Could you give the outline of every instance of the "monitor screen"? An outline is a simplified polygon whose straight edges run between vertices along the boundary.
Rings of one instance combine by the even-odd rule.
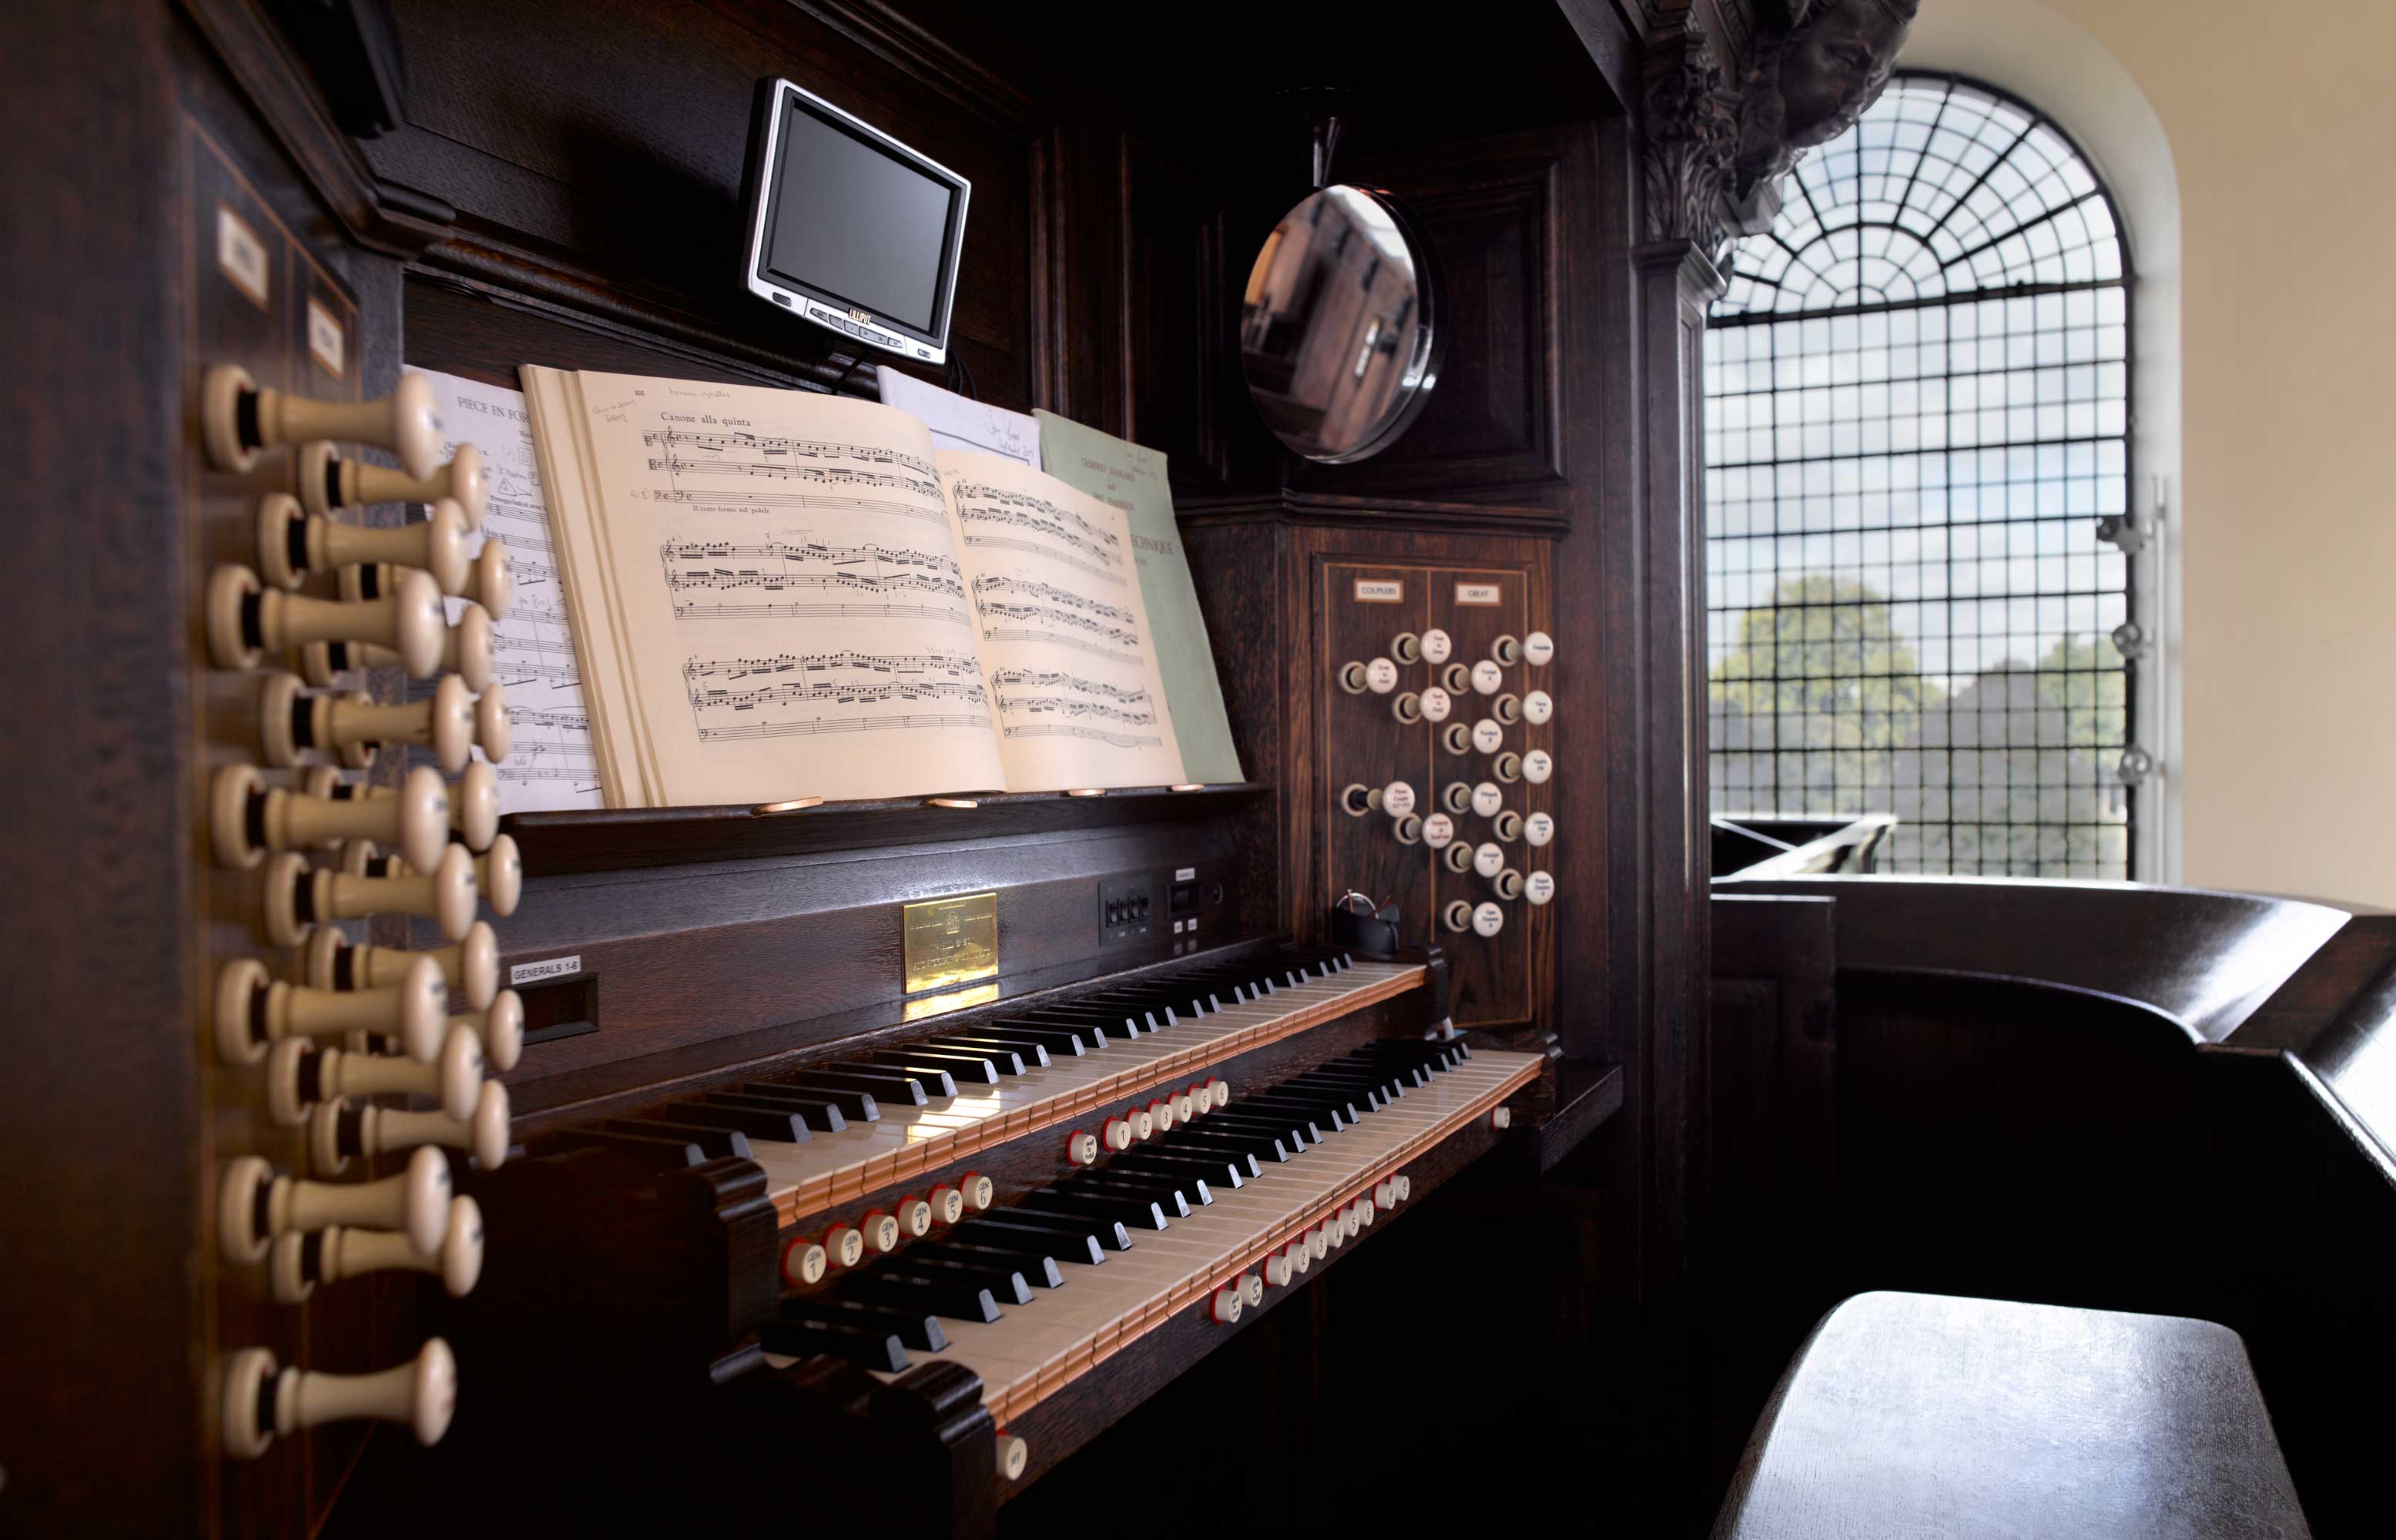
[[[919,157],[826,113],[796,89],[782,92],[759,275],[809,290],[938,339],[943,335],[948,255],[964,195],[960,186],[922,170]]]

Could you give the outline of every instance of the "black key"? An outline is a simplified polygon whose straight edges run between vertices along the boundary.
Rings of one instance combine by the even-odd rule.
[[[1127,989],[1105,991],[1078,999],[1075,1004],[1110,1010],[1121,1009],[1144,1023],[1151,1029],[1161,1030],[1178,1025],[1178,1020],[1170,1003],[1149,990]]]
[[[846,1119],[867,1123],[879,1119],[878,1105],[871,1095],[863,1092],[806,1090],[777,1082],[746,1082],[718,1094],[787,1106],[805,1114],[811,1129],[819,1133],[837,1131],[846,1126]],[[828,1110],[830,1118],[820,1115]]]
[[[995,1084],[1001,1076],[987,1056],[912,1050],[870,1050],[856,1055],[861,1060],[903,1070],[919,1078],[946,1077],[951,1090],[938,1094],[952,1095],[956,1083]]]
[[[994,1268],[1002,1267],[1018,1273],[1034,1286],[1052,1289],[1063,1286],[1064,1278],[1052,1253],[1054,1249],[1040,1241],[991,1243],[993,1238],[985,1234],[978,1242],[946,1239],[924,1241],[909,1247],[904,1255],[916,1260],[949,1259]],[[1090,1257],[1096,1261],[1101,1255],[1094,1238],[1087,1238]]]
[[[1119,1154],[1108,1162],[1107,1168],[1153,1171],[1166,1175],[1188,1175],[1208,1184],[1221,1184],[1233,1190],[1245,1185],[1239,1161],[1225,1156],[1211,1156],[1158,1148],[1151,1145]]]
[[[1088,1226],[1077,1227],[1068,1220],[1034,1225],[999,1216],[971,1220],[948,1231],[945,1239],[1003,1252],[1011,1252],[1018,1256],[1043,1255],[1079,1265],[1098,1265],[1120,1227],[1111,1227],[1103,1243],[1099,1232]],[[1128,1236],[1124,1235],[1117,1250],[1128,1249]]]
[[[1029,1011],[1009,1017],[1005,1025],[1010,1029],[1031,1026],[1080,1030],[1085,1033],[1096,1033],[1100,1042],[1139,1035],[1148,1029],[1131,1020],[1125,1013],[1097,1008],[1072,1008],[1059,1006]]]
[[[1148,1176],[1127,1171],[1118,1177],[1109,1178],[1087,1173],[1080,1174],[1060,1184],[1058,1190],[1100,1201],[1154,1201],[1168,1218],[1187,1218],[1192,1207],[1181,1183],[1174,1178]]]
[[[840,1357],[870,1370],[898,1374],[911,1365],[898,1335],[878,1322],[870,1324],[841,1318],[833,1312],[821,1312],[811,1318],[785,1317],[765,1321],[759,1330],[760,1345],[767,1351],[803,1358],[823,1353]]]
[[[882,1276],[881,1269],[873,1268],[849,1274],[838,1287],[841,1296],[985,1323],[999,1320],[1001,1313],[990,1291],[968,1281],[936,1281],[926,1277],[901,1275]]]
[[[945,1073],[919,1076],[872,1064],[845,1061],[817,1066],[792,1072],[786,1077],[787,1082],[804,1089],[824,1086],[869,1093],[886,1104],[921,1106],[936,1096],[953,1096],[955,1088]]]
[[[1363,1120],[1364,1109],[1353,1095],[1342,1087],[1303,1086],[1284,1082],[1238,1098],[1231,1105],[1235,1108],[1245,1106],[1276,1109],[1298,1108],[1336,1114],[1342,1123],[1351,1125]]]
[[[1032,1040],[992,1032],[957,1036],[935,1040],[938,1045],[964,1051],[985,1051],[1005,1069],[1001,1054],[1018,1055],[1017,1066],[1012,1072],[1020,1074],[1028,1069],[1047,1067],[1050,1062],[1047,1050],[1043,1044]]]
[[[1353,1077],[1329,1077],[1311,1075],[1282,1082],[1280,1089],[1286,1091],[1338,1091],[1347,1093],[1351,1099],[1364,1099],[1367,1110],[1378,1110],[1395,1099],[1397,1088],[1387,1081],[1374,1085]]]
[[[1282,1139],[1267,1135],[1258,1135],[1238,1130],[1215,1128],[1220,1118],[1218,1113],[1209,1115],[1201,1126],[1178,1128],[1166,1136],[1167,1148],[1235,1150],[1246,1154],[1258,1162],[1284,1162],[1290,1159],[1290,1150]]]
[[[1322,1142],[1322,1135],[1316,1126],[1303,1119],[1267,1110],[1246,1113],[1240,1111],[1241,1104],[1235,1102],[1231,1109],[1209,1114],[1206,1122],[1208,1127],[1271,1136],[1282,1139],[1294,1148],[1309,1147]]]
[[[1404,1067],[1340,1061],[1334,1061],[1319,1066],[1292,1081],[1314,1083],[1340,1082],[1376,1086],[1386,1094],[1399,1093],[1415,1082],[1414,1072]]]
[[[722,1105],[700,1101],[686,1101],[670,1104],[665,1111],[677,1122],[737,1129],[754,1141],[805,1143],[812,1136],[802,1116],[790,1110]]]
[[[781,1303],[781,1313],[787,1318],[845,1321],[859,1326],[888,1331],[897,1335],[905,1347],[929,1352],[944,1351],[950,1344],[937,1318],[931,1314],[819,1294],[786,1297]]]
[[[885,1051],[895,1056],[913,1056],[951,1068],[962,1084],[967,1074],[956,1069],[956,1061],[964,1061],[968,1069],[978,1064],[985,1067],[996,1077],[1015,1076],[1025,1072],[1022,1057],[1016,1050],[943,1042],[920,1042],[905,1050]],[[878,1057],[877,1062],[891,1062]]]
[[[999,1305],[1030,1305],[1033,1296],[1021,1270],[1010,1266],[959,1257],[925,1255],[920,1247],[909,1247],[904,1253],[874,1268],[872,1277],[918,1277],[947,1283],[968,1282],[987,1289]]]
[[[1123,1194],[1074,1193],[1058,1188],[1042,1188],[1024,1196],[1018,1208],[1085,1220],[1114,1220],[1131,1229],[1165,1230],[1171,1226],[1158,1201]]]
[[[1233,1106],[1273,1114],[1294,1116],[1304,1120],[1318,1131],[1340,1132],[1356,1121],[1346,1114],[1339,1103],[1309,1097],[1281,1097],[1252,1095],[1241,1099]]]
[[[1076,1055],[1104,1042],[1103,1034],[1086,1026],[1056,1026],[1011,1018],[992,1024],[994,1034],[1001,1040],[1017,1038],[1041,1044],[1053,1052],[1061,1050]]]
[[[606,1131],[629,1135],[675,1137],[698,1145],[710,1159],[751,1159],[752,1153],[748,1140],[742,1133],[700,1122],[684,1122],[670,1121],[670,1114],[644,1114],[626,1118],[605,1120],[599,1126]]]
[[[681,1169],[700,1164],[708,1158],[697,1143],[666,1135],[650,1135],[623,1134],[592,1127],[566,1130],[559,1137],[559,1148],[566,1149],[594,1148],[612,1149],[640,1163],[646,1169],[659,1171]]]

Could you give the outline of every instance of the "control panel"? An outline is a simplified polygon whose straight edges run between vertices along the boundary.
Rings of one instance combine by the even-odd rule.
[[[1145,873],[1105,879],[1099,885],[1100,942],[1102,946],[1147,940],[1156,935],[1159,928],[1154,910],[1154,882]]]

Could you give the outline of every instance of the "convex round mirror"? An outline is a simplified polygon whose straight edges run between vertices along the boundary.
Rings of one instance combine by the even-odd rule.
[[[1431,249],[1402,207],[1385,192],[1351,185],[1333,185],[1315,192],[1281,219],[1257,258],[1245,292],[1241,330],[1242,362],[1251,397],[1269,428],[1294,452],[1314,461],[1342,463],[1363,460],[1391,445],[1413,420],[1433,387],[1442,341],[1436,279]]]

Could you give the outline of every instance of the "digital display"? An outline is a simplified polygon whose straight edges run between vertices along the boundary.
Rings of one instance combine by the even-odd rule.
[[[770,277],[834,297],[878,317],[938,338],[943,289],[943,259],[959,190],[921,171],[850,128],[818,116],[793,99],[783,109],[772,190],[773,204],[762,264]]]

